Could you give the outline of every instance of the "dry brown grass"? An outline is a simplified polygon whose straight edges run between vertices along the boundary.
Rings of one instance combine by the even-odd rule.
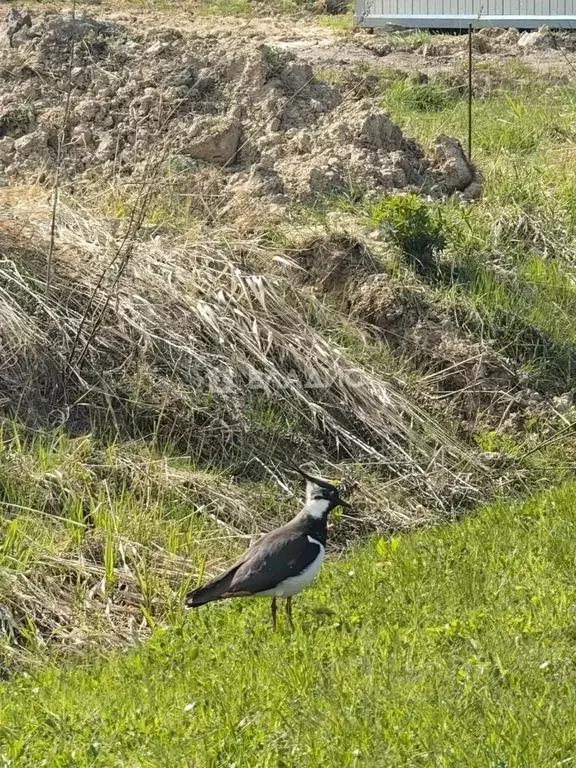
[[[329,343],[313,325],[308,313],[309,301],[289,279],[254,271],[246,257],[239,261],[233,249],[210,242],[116,239],[85,211],[61,207],[51,296],[44,295],[45,243],[39,230],[17,238],[4,234],[0,262],[0,312],[5,362],[0,372],[0,394],[16,417],[30,425],[43,426],[65,423],[72,432],[107,427],[124,437],[154,437],[192,452],[205,463],[235,465],[240,473],[252,455],[266,456],[270,470],[285,460],[300,461],[323,454],[326,461],[368,462],[382,466],[388,479],[401,478],[405,493],[438,512],[450,510],[455,500],[478,492],[469,475],[478,468],[478,458],[445,431],[406,395],[391,377],[385,379],[351,361],[344,350]],[[264,402],[271,404],[270,425],[266,412],[254,420],[252,411]]]

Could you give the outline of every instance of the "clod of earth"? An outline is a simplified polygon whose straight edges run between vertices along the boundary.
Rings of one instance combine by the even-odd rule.
[[[439,135],[435,141],[434,154],[434,167],[439,172],[440,186],[445,193],[462,192],[462,199],[469,200],[477,199],[481,196],[483,187],[480,174],[467,157],[459,141],[445,135]]]
[[[525,32],[521,34],[518,40],[518,46],[524,49],[539,50],[549,50],[558,48],[556,39],[548,27],[544,26],[535,32]]]

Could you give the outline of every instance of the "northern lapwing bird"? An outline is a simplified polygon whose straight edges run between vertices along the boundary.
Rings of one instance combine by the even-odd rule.
[[[263,536],[228,570],[186,596],[185,604],[187,608],[195,608],[213,601],[236,597],[272,597],[271,607],[272,625],[276,629],[277,598],[286,598],[286,612],[291,628],[293,628],[291,599],[312,582],[319,572],[324,558],[327,533],[327,524],[329,513],[338,506],[350,506],[340,498],[338,487],[297,469],[306,480],[306,503],[300,513],[285,525]]]

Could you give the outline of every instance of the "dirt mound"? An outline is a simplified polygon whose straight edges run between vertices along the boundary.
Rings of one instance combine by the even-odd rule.
[[[355,316],[375,327],[382,331],[389,342],[395,347],[403,342],[403,328],[415,326],[419,319],[426,309],[427,305],[421,295],[412,287],[401,288],[392,284],[387,274],[375,275],[361,283],[350,297],[350,304]]]
[[[466,200],[478,199],[481,195],[483,190],[483,182],[479,171],[471,164],[458,140],[442,134],[435,140],[433,169],[438,178],[438,187],[446,194],[457,192],[461,193],[461,197]]]
[[[479,425],[497,427],[504,424],[513,432],[522,431],[524,419],[534,415],[546,400],[533,386],[534,382],[519,370],[518,363],[509,359],[486,340],[479,341],[474,334],[459,325],[457,313],[437,305],[422,285],[417,283],[399,284],[385,271],[377,259],[363,243],[351,237],[333,234],[314,237],[303,243],[289,255],[298,268],[289,270],[293,282],[310,287],[318,294],[340,302],[342,310],[367,328],[374,337],[384,341],[392,354],[401,358],[421,376],[422,391],[442,403],[443,410],[452,413],[458,420],[464,433],[473,432]]]
[[[519,47],[528,50],[552,50],[558,48],[557,40],[548,27],[543,27],[535,32],[525,32],[519,36],[517,43]]]
[[[313,288],[315,292],[341,302],[343,311],[369,328],[373,336],[384,341],[393,355],[401,357],[423,376],[423,391],[442,400],[444,407],[461,419],[464,431],[475,428],[478,423],[498,425],[503,419],[529,407],[533,412],[534,402],[526,396],[533,394],[515,364],[484,341],[480,342],[470,333],[460,328],[453,314],[446,309],[435,305],[426,295],[426,288],[416,283],[401,285],[394,281],[366,246],[354,238],[334,234],[314,237],[290,254],[298,269],[289,271],[293,281]]]
[[[487,28],[476,31],[472,39],[472,44],[474,52],[481,55],[493,53],[510,54],[513,49],[517,52],[517,46],[520,35],[517,29]],[[456,36],[452,37],[444,36],[441,42],[433,42],[422,44],[418,50],[421,55],[428,57],[449,57],[468,51],[468,40],[466,36]]]
[[[473,48],[476,54],[498,54],[504,56],[518,55],[518,51],[528,53],[535,51],[549,51],[558,48],[558,41],[564,42],[566,33],[552,33],[549,28],[544,26],[535,31],[522,33],[516,28],[484,28],[475,32],[473,38]],[[418,48],[419,53],[427,57],[450,57],[466,51],[468,46],[467,36],[459,36],[451,37],[443,36],[440,41],[427,42]],[[408,46],[408,50],[414,50],[413,46]]]
[[[293,274],[294,279],[302,285],[312,285],[323,293],[333,293],[341,296],[348,295],[355,285],[367,278],[380,272],[382,267],[364,244],[346,235],[335,235],[330,237],[320,236],[312,238],[291,256],[300,269]]]
[[[233,41],[190,35],[174,29],[158,28],[133,34],[118,25],[93,19],[88,15],[46,14],[35,19],[12,8],[1,36],[4,75],[0,84],[0,167],[7,180],[48,179],[54,173],[60,137],[64,137],[61,177],[65,180],[92,182],[118,174],[150,176],[152,167],[178,180],[183,192],[205,190],[212,214],[246,212],[246,202],[276,204],[294,200],[309,202],[335,195],[354,195],[398,189],[426,187],[428,163],[419,147],[404,138],[399,128],[367,101],[346,103],[335,86],[318,81],[309,65],[296,59],[292,53],[244,40]],[[72,84],[68,115],[65,109],[69,78]]]
[[[375,334],[386,341],[391,350],[405,358],[424,375],[423,383],[429,391],[460,418],[463,431],[474,430],[478,425],[500,427],[504,424],[511,430],[520,432],[523,427],[523,419],[534,415],[544,403],[544,398],[531,388],[525,376],[518,371],[518,366],[484,341],[480,342],[460,327],[448,311],[432,305],[424,296],[424,291],[413,286],[394,285],[387,274],[377,274],[359,283],[349,297],[352,315],[371,326]]]

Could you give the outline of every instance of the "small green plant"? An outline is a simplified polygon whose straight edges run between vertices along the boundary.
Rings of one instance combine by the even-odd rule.
[[[446,245],[443,223],[437,210],[414,194],[387,197],[372,210],[371,220],[374,225],[381,228],[385,233],[400,249],[406,261],[421,275],[430,277],[437,272],[437,255]]]
[[[492,430],[490,431],[478,433],[475,438],[477,444],[481,450],[488,452],[499,452],[514,456],[518,454],[518,443],[509,435]]]
[[[342,35],[346,35],[351,33],[353,29],[353,14],[351,10],[346,11],[348,12],[337,15],[321,15],[318,20],[320,26],[327,27],[337,34]],[[308,3],[304,5],[307,7]]]

